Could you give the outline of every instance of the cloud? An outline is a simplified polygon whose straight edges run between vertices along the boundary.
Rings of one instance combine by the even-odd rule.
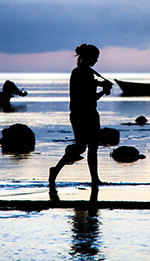
[[[80,0],[41,0],[0,0],[0,71],[4,72],[23,71],[28,72],[51,71],[70,72],[77,62],[73,55],[73,51],[77,45],[85,42],[94,44],[102,50],[100,61],[97,67],[99,71],[107,72],[114,71],[150,71],[149,59],[150,55],[150,33],[149,35],[150,21],[149,16],[150,4],[149,0]]]
[[[53,52],[30,54],[10,54],[0,53],[0,71],[3,72],[70,72],[76,65],[76,57],[74,56],[74,52],[70,51],[59,51],[57,52]],[[99,61],[95,67],[98,71],[103,72],[150,72],[150,49],[146,50],[139,50],[132,48],[110,47],[102,50],[101,49],[101,53]]]
[[[97,65],[97,69],[100,71],[107,72],[149,72],[150,70],[150,58],[149,60],[150,54],[150,49],[144,50],[138,50],[134,48],[130,48],[112,47],[108,47],[110,48],[102,49],[102,50],[99,62]]]
[[[68,50],[72,50],[78,45],[84,42],[96,44],[100,48],[104,48],[112,46],[118,46],[126,48],[148,49],[150,45],[150,37],[149,33],[150,23],[149,15],[150,5],[150,1],[146,0],[101,0],[85,1],[87,0],[70,1],[66,0],[52,1],[45,0],[41,1],[37,0],[26,1],[22,0],[9,0],[5,1],[1,0],[0,7],[0,52],[11,54],[27,54]]]
[[[0,53],[0,62],[1,60],[0,67],[0,71],[3,72],[70,72],[71,68],[75,67],[76,64],[76,60],[74,56],[74,53],[70,51],[60,51],[56,52],[41,53],[31,54],[10,54]]]

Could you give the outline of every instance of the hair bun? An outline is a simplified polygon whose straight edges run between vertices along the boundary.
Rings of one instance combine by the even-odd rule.
[[[78,45],[75,50],[76,54],[79,55],[80,55],[80,47]]]
[[[81,45],[76,47],[75,51],[77,55],[81,55],[81,56],[86,53],[87,49],[87,44],[83,44]]]

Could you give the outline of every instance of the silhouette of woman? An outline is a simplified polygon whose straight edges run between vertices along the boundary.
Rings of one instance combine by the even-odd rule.
[[[83,44],[75,49],[76,55],[78,57],[77,62],[77,67],[72,71],[70,81],[70,119],[72,126],[74,134],[75,140],[75,145],[72,149],[68,150],[56,165],[55,167],[51,167],[50,170],[49,180],[50,186],[54,186],[56,177],[62,168],[73,159],[77,156],[85,152],[87,145],[88,147],[88,151],[87,160],[91,176],[92,184],[98,185],[102,184],[98,176],[97,163],[97,154],[99,138],[100,123],[99,119],[99,115],[96,109],[97,105],[97,100],[103,96],[104,94],[109,95],[112,87],[112,83],[107,80],[101,81],[95,80],[93,75],[97,73],[91,68],[98,60],[99,54],[99,50],[96,46],[92,45]],[[96,91],[98,86],[103,87],[103,90],[99,92]]]

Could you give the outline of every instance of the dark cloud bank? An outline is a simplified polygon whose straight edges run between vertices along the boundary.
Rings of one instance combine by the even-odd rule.
[[[44,3],[8,4],[0,4],[0,52],[12,54],[16,53],[37,53],[64,50],[72,50],[77,45],[84,42],[93,43],[101,48],[110,46],[131,47],[129,48],[145,49],[149,47],[150,39],[149,29],[150,27],[149,10],[143,1],[127,1],[99,1],[99,4],[94,4],[94,1],[90,4],[81,1],[80,4],[70,3]]]

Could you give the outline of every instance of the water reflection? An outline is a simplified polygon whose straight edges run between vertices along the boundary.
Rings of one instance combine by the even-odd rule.
[[[98,213],[98,211],[93,209],[94,210],[81,210],[75,209],[75,212],[73,217],[72,218],[72,227],[73,225],[72,232],[72,243],[70,253],[72,257],[76,257],[77,258],[85,256],[86,257],[91,259],[87,259],[89,260],[93,260],[95,256],[100,255],[100,251],[101,245],[99,245],[101,230],[99,226]],[[104,256],[101,260],[105,260]]]
[[[74,211],[74,215],[72,218],[72,243],[70,253],[72,257],[77,258],[82,258],[84,257],[89,259],[87,260],[95,260],[94,256],[95,257],[101,255],[100,251],[101,245],[99,245],[101,234],[100,224],[99,222],[98,215],[99,217],[98,209],[94,208],[94,204],[97,200],[98,192],[98,187],[92,187],[91,190],[91,194],[90,199],[93,203],[93,207],[88,210],[76,209]],[[105,258],[101,256],[101,260],[105,260]]]
[[[94,203],[98,202],[97,201],[99,189],[95,186],[91,187],[91,193],[89,201],[92,202],[91,207],[88,209],[82,209],[81,205],[80,204],[79,208],[74,209],[74,215],[69,218],[71,218],[72,230],[72,235],[71,246],[69,254],[72,256],[73,260],[105,260],[105,256],[103,254],[101,249],[103,245],[101,228],[101,224],[99,220],[99,210],[96,208]],[[56,201],[60,200],[58,195],[57,192],[56,188],[52,187],[51,187],[49,192],[51,200]]]
[[[23,104],[16,105],[12,105],[9,101],[8,103],[0,103],[0,112],[7,112],[5,113],[14,112],[26,112],[27,110],[27,106]]]
[[[55,187],[51,186],[53,187],[49,187],[49,196],[52,201],[56,201],[55,202],[60,200],[58,194],[58,192]]]

